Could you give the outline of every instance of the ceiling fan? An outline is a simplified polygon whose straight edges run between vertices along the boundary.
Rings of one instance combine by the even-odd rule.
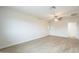
[[[78,16],[78,13],[69,11],[66,12],[58,11],[58,8],[55,6],[51,6],[50,9],[50,14],[47,16],[41,19],[45,19],[49,21],[50,22],[51,21],[55,21],[55,22],[63,20],[65,18],[71,17]],[[74,10],[73,8],[72,10]]]
[[[55,21],[59,21],[63,19],[63,17],[58,15],[56,15],[56,8],[57,7],[53,6],[51,8],[51,14],[53,10],[53,20]]]
[[[52,21],[58,22],[59,21],[63,20],[63,18],[69,17],[78,16],[78,13],[75,13],[75,12],[68,15],[69,14],[61,13],[58,15],[56,11],[57,9],[57,7],[53,6],[50,8],[51,14],[52,15],[54,16],[48,17],[49,21],[48,19],[49,26],[48,27],[50,31]]]

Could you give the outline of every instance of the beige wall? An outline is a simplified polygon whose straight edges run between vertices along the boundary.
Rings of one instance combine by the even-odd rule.
[[[9,7],[5,7],[1,9],[3,10],[0,12],[2,12],[1,16],[3,16],[1,20],[2,20],[2,25],[1,23],[2,27],[1,25],[2,31],[1,30],[2,34],[0,35],[4,36],[0,39],[0,48],[2,48],[12,45],[20,43],[29,41],[35,39],[48,35],[48,25],[47,21],[43,20],[41,20],[35,17],[21,12],[16,10],[10,9]]]

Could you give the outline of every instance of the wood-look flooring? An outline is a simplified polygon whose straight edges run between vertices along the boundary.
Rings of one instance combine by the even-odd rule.
[[[53,36],[48,36],[38,39],[27,42],[13,46],[6,48],[0,50],[1,52],[6,53],[78,53],[79,51],[79,40],[75,39],[71,39],[59,37]]]

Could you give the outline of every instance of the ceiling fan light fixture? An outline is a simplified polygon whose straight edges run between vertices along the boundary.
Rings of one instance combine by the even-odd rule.
[[[55,22],[59,21],[56,17],[54,20]]]

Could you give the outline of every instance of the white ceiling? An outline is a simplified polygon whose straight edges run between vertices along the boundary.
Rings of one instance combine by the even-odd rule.
[[[16,9],[25,13],[30,13],[28,14],[33,15],[40,18],[45,18],[50,16],[48,15],[51,15],[50,11],[51,12],[50,10],[51,6],[17,6],[13,7],[10,7]],[[62,12],[62,15],[64,12],[64,15],[71,15],[73,13],[78,13],[79,15],[79,6],[56,6],[56,12],[59,16]]]

